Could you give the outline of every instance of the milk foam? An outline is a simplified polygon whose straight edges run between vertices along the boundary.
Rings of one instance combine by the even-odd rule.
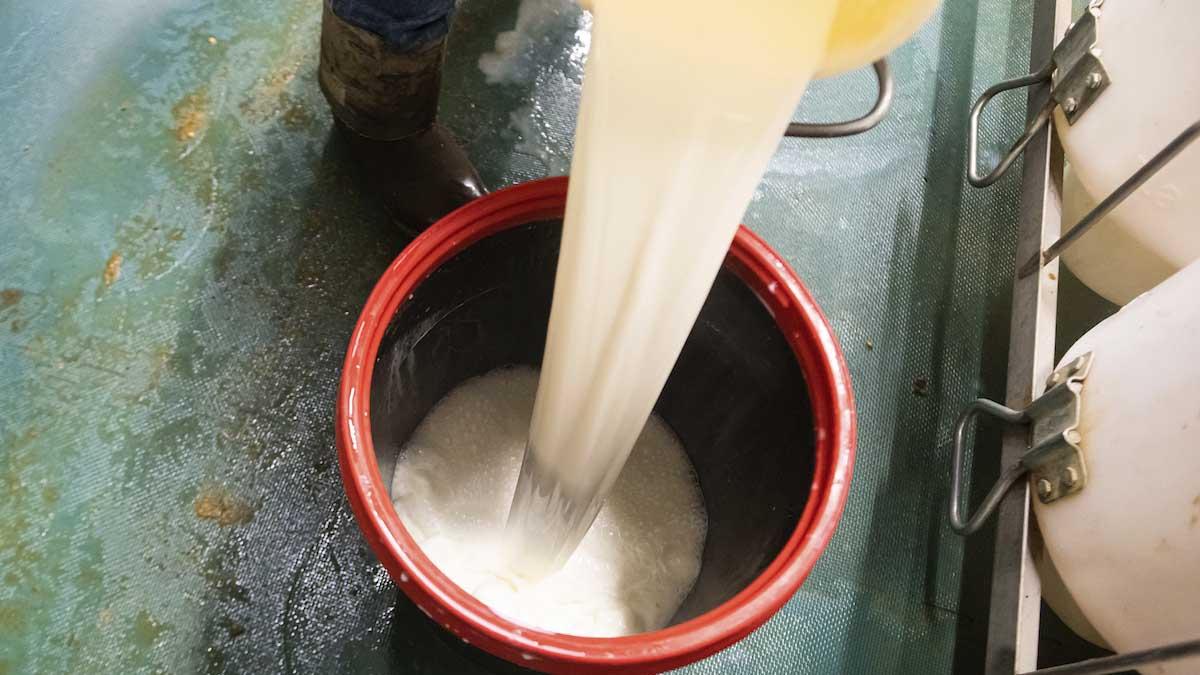
[[[394,505],[403,522],[430,560],[455,582],[498,613],[527,626],[567,634],[608,637],[653,630],[667,625],[698,577],[708,521],[695,473],[676,435],[655,415],[648,420],[602,509],[577,550],[560,570],[533,582],[510,569],[501,549],[506,519],[525,448],[538,380],[537,370],[521,367],[502,369],[468,381],[451,391],[423,420],[399,455],[392,483]]]

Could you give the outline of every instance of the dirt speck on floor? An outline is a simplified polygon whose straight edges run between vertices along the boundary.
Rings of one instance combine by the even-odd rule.
[[[176,139],[181,142],[186,142],[194,139],[206,128],[208,121],[208,96],[202,91],[198,91],[189,94],[182,98],[172,109],[172,114],[174,121],[174,131]]]
[[[144,648],[152,647],[167,629],[166,625],[156,620],[146,611],[142,609],[135,618],[133,625],[131,637],[136,644]]]
[[[24,294],[23,290],[16,288],[0,289],[0,309],[5,309],[14,306],[20,302]]]
[[[311,126],[316,118],[306,109],[302,103],[296,102],[292,102],[284,111],[281,115],[281,120],[284,126],[289,129],[294,130],[306,128]]]
[[[243,625],[227,617],[222,618],[221,623],[226,629],[230,638],[235,639],[245,634],[246,630]]]
[[[201,488],[196,497],[193,504],[195,514],[198,518],[215,521],[219,526],[227,526],[246,523],[253,519],[254,511],[248,502],[232,494],[224,487],[212,485],[206,485]]]
[[[120,251],[114,251],[107,260],[103,269],[102,279],[104,287],[111,287],[120,277],[123,257]]]
[[[287,92],[289,86],[296,76],[300,65],[300,61],[294,60],[282,63],[260,79],[251,96],[239,105],[240,110],[252,120],[264,120],[279,114],[281,107],[286,104]]]
[[[930,383],[928,379],[924,377],[918,377],[913,379],[912,384],[912,391],[914,395],[921,397],[927,397],[930,392]]]
[[[26,617],[24,608],[15,601],[5,600],[0,602],[0,628],[10,635],[22,629],[26,626]]]
[[[151,355],[150,370],[148,385],[149,390],[157,389],[161,382],[162,377],[168,366],[173,352],[169,346],[159,346],[153,350]]]

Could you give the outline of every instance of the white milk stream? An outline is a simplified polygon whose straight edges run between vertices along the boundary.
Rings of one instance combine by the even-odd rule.
[[[508,522],[510,561],[522,573],[535,578],[560,567],[586,533],[651,412],[727,252],[739,222],[809,79],[821,62],[836,3],[828,0],[740,0],[736,3],[687,0],[595,0],[593,28],[578,119],[566,214],[548,335],[527,451]]]

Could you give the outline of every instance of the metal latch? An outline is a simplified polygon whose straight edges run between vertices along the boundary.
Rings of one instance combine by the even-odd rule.
[[[1101,60],[1101,51],[1097,46],[1097,25],[1103,0],[1092,0],[1081,17],[1069,27],[1063,39],[1053,50],[1050,60],[1037,71],[1028,75],[1001,82],[985,90],[973,105],[969,120],[968,154],[968,180],[975,187],[986,187],[1000,178],[1021,153],[1036,133],[1047,124],[1056,105],[1061,107],[1069,124],[1074,124],[1086,111],[1111,82]],[[1028,124],[1024,132],[990,172],[982,175],[978,168],[979,119],[986,104],[1000,92],[1044,83],[1050,83],[1050,94],[1046,102]]]
[[[1081,490],[1087,482],[1086,466],[1078,444],[1081,439],[1078,429],[1080,410],[1080,393],[1092,361],[1092,355],[1089,351],[1052,373],[1047,383],[1047,391],[1026,409],[1025,414],[1031,421],[1031,448],[1020,461],[1029,470],[1031,483],[1040,502],[1050,503]]]
[[[1023,410],[1016,410],[987,399],[976,399],[961,415],[955,427],[952,461],[952,479],[950,501],[950,521],[952,529],[959,534],[968,535],[978,530],[993,512],[1009,488],[1019,479],[1027,475],[1037,497],[1043,503],[1048,504],[1081,491],[1087,484],[1087,469],[1079,444],[1081,437],[1078,429],[1081,405],[1081,392],[1093,360],[1093,354],[1088,351],[1053,372],[1047,380],[1045,393]],[[1014,464],[1004,469],[1000,477],[988,493],[977,513],[968,519],[961,516],[962,468],[967,425],[981,412],[1011,424],[1019,424],[1029,427],[1028,451]]]
[[[1076,22],[1069,27],[1062,41],[1056,47],[1051,56],[1052,72],[1051,97],[1063,110],[1068,123],[1073,125],[1110,83],[1109,77],[1100,59],[1101,53],[1097,46],[1097,22],[1099,15],[1099,3],[1093,3]]]

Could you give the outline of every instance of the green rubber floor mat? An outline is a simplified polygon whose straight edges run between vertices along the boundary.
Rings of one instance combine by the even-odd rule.
[[[406,242],[355,179],[315,83],[319,0],[44,1],[0,6],[0,205],[0,673],[59,672],[485,672],[471,653],[450,644],[396,589],[365,546],[343,497],[333,443],[333,397],[350,328],[375,279]],[[841,338],[855,384],[860,430],[855,478],[841,527],[806,584],[778,615],[747,639],[686,671],[694,673],[951,673],[980,668],[984,617],[973,600],[987,579],[945,524],[950,429],[962,403],[979,394],[1002,396],[1015,225],[1015,174],[984,192],[965,187],[965,127],[970,99],[992,82],[1027,71],[1030,2],[949,0],[921,32],[892,56],[898,95],[887,121],[866,135],[838,140],[784,139],[745,219],[787,258],[811,288]],[[573,4],[558,0],[464,0],[457,14],[443,86],[442,120],[463,139],[490,186],[566,172],[589,23]],[[873,98],[874,80],[868,70],[813,84],[796,117],[829,122],[865,111]],[[1012,95],[987,120],[989,148],[1015,136],[1024,112],[1024,96]]]

